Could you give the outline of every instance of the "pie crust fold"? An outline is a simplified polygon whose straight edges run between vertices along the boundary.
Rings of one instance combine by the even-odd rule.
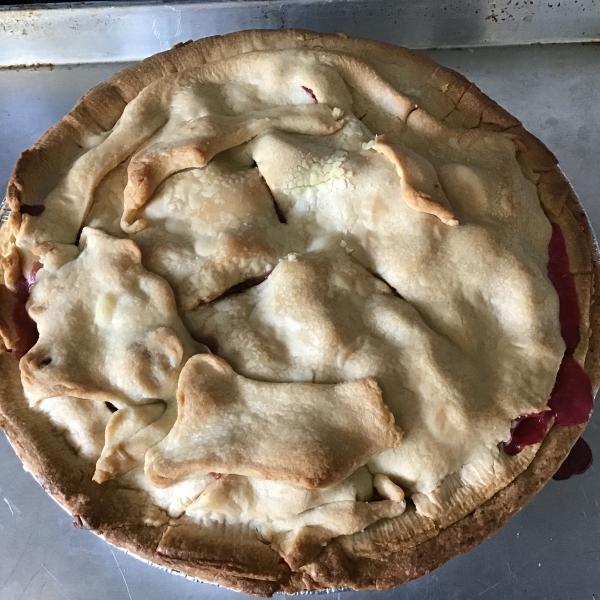
[[[145,473],[151,482],[160,487],[167,486],[192,473],[207,473],[236,474],[270,480],[291,482],[310,489],[329,487],[342,481],[370,458],[383,451],[401,445],[401,432],[395,427],[393,416],[382,401],[381,392],[374,379],[362,379],[333,385],[306,383],[266,383],[253,381],[236,374],[225,361],[213,355],[196,355],[187,362],[179,378],[177,421],[164,440],[149,450],[146,456]]]

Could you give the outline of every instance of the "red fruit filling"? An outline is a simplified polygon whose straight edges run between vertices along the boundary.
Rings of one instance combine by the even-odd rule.
[[[525,446],[536,444],[542,441],[549,427],[553,417],[552,411],[545,411],[523,417],[518,420],[511,432],[511,437],[509,441],[504,443],[504,451],[509,455],[517,455]]]
[[[580,311],[574,278],[569,269],[569,261],[564,237],[558,225],[552,223],[552,234],[549,246],[548,276],[557,291],[560,303],[559,314],[561,329],[561,333],[567,347],[567,353],[572,353],[578,345],[580,340]]]
[[[580,340],[579,324],[580,320],[580,312],[574,278],[569,269],[569,262],[563,233],[558,225],[552,223],[552,235],[549,246],[548,276],[556,289],[559,299],[559,316],[562,336],[567,347],[548,403],[549,410],[518,419],[512,429],[509,441],[503,444],[505,452],[510,455],[518,454],[525,446],[541,442],[553,417],[555,424],[562,426],[571,426],[587,423],[591,417],[593,410],[593,393],[590,380],[572,355]],[[584,469],[570,474],[582,473],[591,463],[591,450],[581,439],[578,448],[586,447],[589,452],[589,459],[577,458],[577,464]],[[583,450],[578,450],[572,452],[583,454]]]
[[[593,461],[592,451],[583,438],[579,438],[576,442],[562,465],[552,478],[556,480],[564,480],[576,475],[584,473],[591,465]]]
[[[37,274],[43,266],[40,262],[35,262],[32,269],[27,278],[27,282],[28,288],[27,293],[28,291],[28,296],[36,280]]]
[[[15,348],[16,357],[20,360],[35,344],[39,337],[38,331],[36,325],[27,312],[26,305],[32,287],[35,282],[38,271],[42,268],[42,264],[38,262],[34,264],[32,269],[27,278],[21,277],[17,280],[13,295],[15,299],[15,303],[13,309],[13,320],[18,338]]]
[[[305,86],[302,86],[302,88],[311,98],[314,104],[318,104],[318,101],[312,89]]]
[[[570,355],[566,354],[559,369],[556,381],[548,405],[555,416],[555,423],[562,426],[572,426],[587,423],[591,417],[593,410],[593,395],[590,380],[580,366]]]

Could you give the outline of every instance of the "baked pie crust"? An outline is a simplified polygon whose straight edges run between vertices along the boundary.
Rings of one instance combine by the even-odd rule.
[[[459,75],[414,52],[377,42],[291,30],[243,32],[184,44],[123,70],[86,94],[76,107],[20,158],[7,189],[12,215],[1,231],[0,335],[0,423],[27,468],[53,497],[74,516],[74,524],[159,565],[256,595],[342,587],[386,589],[424,574],[493,534],[553,476],[586,425],[552,426],[542,441],[511,457],[501,449],[517,419],[545,408],[566,348],[598,389],[598,265],[587,217],[550,152],[517,121]],[[580,312],[579,332],[568,340],[558,321],[559,300],[545,273],[552,222],[562,230]],[[40,334],[35,347],[19,349],[19,286],[38,272],[26,307]]]

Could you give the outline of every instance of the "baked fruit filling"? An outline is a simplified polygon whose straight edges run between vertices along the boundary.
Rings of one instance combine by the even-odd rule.
[[[551,395],[548,402],[548,410],[524,416],[517,420],[512,430],[510,439],[504,443],[504,451],[512,455],[516,454],[528,445],[536,444],[542,441],[552,423],[562,426],[573,426],[588,423],[593,410],[593,393],[590,380],[573,356],[580,342],[580,310],[574,278],[569,269],[569,262],[564,237],[559,226],[554,223],[549,248],[548,276],[557,291],[560,306],[559,315],[561,334],[566,345],[565,354],[561,363]]]
[[[157,551],[168,555],[175,536],[194,528],[257,539],[281,555],[292,570],[304,569],[334,537],[349,556],[375,555],[392,527],[395,541],[386,543],[384,554],[423,539],[470,513],[527,468],[552,423],[569,426],[587,422],[592,410],[592,387],[582,368],[580,294],[560,227],[550,222],[539,199],[540,170],[513,122],[475,123],[438,89],[427,90],[386,63],[380,69],[350,54],[326,50],[288,49],[244,53],[164,76],[148,84],[127,104],[115,126],[88,136],[69,167],[38,204],[16,204],[3,236],[4,282],[12,293],[13,326],[0,323],[5,344],[20,360],[21,381],[31,408],[44,414],[83,460],[95,463],[93,479],[98,485],[145,492],[157,508],[153,522],[166,528]]]

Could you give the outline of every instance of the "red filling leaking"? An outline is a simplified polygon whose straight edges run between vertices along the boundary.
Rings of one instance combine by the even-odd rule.
[[[567,353],[572,353],[578,345],[580,340],[579,326],[580,322],[580,311],[574,279],[569,270],[569,261],[564,237],[558,225],[552,223],[552,234],[549,247],[548,277],[553,284],[558,294],[560,303],[559,314],[561,329],[561,333],[567,347]]]
[[[302,86],[302,88],[311,98],[314,104],[318,104],[318,101],[312,89],[305,86]]]
[[[579,438],[574,445],[566,459],[552,478],[556,480],[564,480],[576,475],[584,473],[591,465],[593,461],[592,452],[589,446],[583,438]]]
[[[27,278],[27,282],[28,288],[27,293],[28,291],[28,296],[36,280],[37,274],[43,266],[40,262],[35,262],[32,269]]]
[[[505,452],[510,455],[518,454],[525,446],[541,442],[553,417],[556,424],[562,426],[570,426],[588,423],[593,411],[593,394],[590,380],[572,355],[580,340],[579,324],[580,320],[580,312],[574,278],[569,269],[569,262],[563,233],[558,225],[552,223],[552,234],[549,246],[548,276],[556,289],[559,299],[559,316],[562,336],[567,347],[548,403],[549,410],[519,419],[513,427],[510,440],[503,444]],[[584,444],[589,452],[589,459],[577,458],[577,464],[584,470],[574,471],[570,474],[582,473],[591,463],[591,450],[581,439],[578,448]],[[583,454],[583,450],[578,450],[572,452]],[[569,468],[566,460],[565,472]]]
[[[504,451],[509,455],[516,455],[526,446],[536,444],[542,441],[549,427],[553,417],[552,411],[545,411],[540,413],[536,413],[520,418],[511,432],[511,437],[509,441],[504,443]]]
[[[35,282],[38,271],[42,268],[42,264],[38,262],[34,264],[32,269],[27,278],[21,277],[17,280],[13,295],[15,299],[15,304],[13,310],[13,320],[18,338],[15,348],[16,357],[20,360],[35,344],[39,337],[38,331],[36,325],[27,312],[26,305],[32,287]]]
[[[570,355],[566,354],[559,369],[556,381],[548,405],[555,416],[555,423],[562,426],[572,426],[587,423],[591,417],[593,410],[593,395],[590,380],[580,366]]]

